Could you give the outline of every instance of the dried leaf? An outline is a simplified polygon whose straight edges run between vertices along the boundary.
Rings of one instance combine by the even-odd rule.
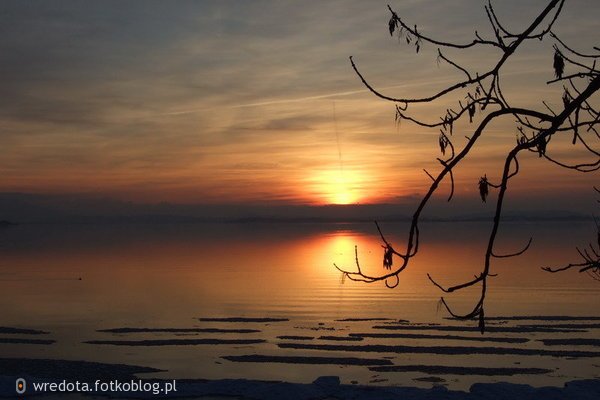
[[[481,177],[478,184],[479,190],[480,195],[483,202],[486,202],[486,199],[489,193],[489,183],[485,174],[484,177]]]
[[[569,105],[571,101],[571,97],[569,92],[565,88],[565,92],[563,94],[562,98],[564,107],[567,108]]]
[[[556,50],[554,56],[554,60],[553,65],[555,73],[556,78],[562,78],[564,71],[565,64],[562,56],[558,50]]]
[[[544,156],[546,151],[546,147],[547,143],[545,139],[540,137],[537,141],[537,150],[540,158]]]
[[[473,118],[475,114],[476,108],[474,103],[471,103],[471,104],[468,109],[470,121],[471,124],[473,122]]]
[[[390,270],[393,264],[393,250],[391,246],[387,245],[384,248],[383,268]]]
[[[394,17],[395,16],[392,16],[388,23],[389,27],[389,31],[391,36],[393,36],[393,34],[397,26],[397,23]]]
[[[441,153],[443,154],[441,155],[445,155],[447,146],[448,146],[449,142],[448,138],[442,133],[441,133],[438,140]]]

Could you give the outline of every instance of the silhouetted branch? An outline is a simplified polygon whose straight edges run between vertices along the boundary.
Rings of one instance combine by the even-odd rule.
[[[411,259],[418,253],[420,218],[426,206],[445,178],[449,176],[451,188],[448,201],[452,199],[455,190],[454,169],[472,150],[491,122],[506,116],[515,118],[520,135],[515,146],[506,154],[501,176],[497,183],[492,183],[484,173],[478,184],[480,196],[484,202],[489,198],[489,188],[495,189],[495,210],[482,270],[470,280],[449,286],[443,286],[427,274],[430,282],[446,294],[476,286],[480,288],[479,297],[470,311],[463,314],[455,313],[443,296],[439,303],[454,317],[463,319],[478,318],[481,331],[485,330],[485,302],[488,278],[495,276],[491,271],[493,258],[505,258],[519,256],[529,249],[532,239],[520,250],[514,253],[500,254],[494,251],[509,181],[520,172],[519,155],[523,150],[538,153],[539,157],[565,168],[582,172],[591,172],[600,169],[600,153],[588,142],[590,137],[600,139],[596,126],[600,121],[600,113],[593,105],[592,97],[600,88],[600,74],[596,68],[596,62],[600,56],[575,51],[557,37],[551,30],[562,10],[565,0],[551,0],[530,25],[518,34],[510,33],[498,18],[490,0],[485,9],[495,40],[486,40],[477,32],[471,42],[461,44],[438,40],[422,34],[416,26],[409,26],[388,6],[391,16],[389,23],[390,34],[404,35],[407,44],[416,46],[417,53],[423,42],[445,48],[464,49],[480,46],[492,46],[500,50],[500,56],[489,70],[479,73],[475,72],[448,57],[438,48],[438,64],[441,59],[466,77],[424,97],[391,97],[380,92],[369,83],[350,56],[351,66],[365,87],[376,96],[395,103],[396,121],[406,120],[421,127],[439,129],[438,143],[440,151],[447,159],[437,158],[442,168],[436,175],[424,170],[432,181],[412,216],[404,251],[400,253],[386,237],[379,224],[375,223],[383,244],[383,273],[368,275],[361,270],[356,248],[356,271],[336,267],[350,279],[370,283],[384,280],[387,287],[396,287],[399,283],[399,274],[407,268]],[[550,113],[510,105],[502,90],[500,78],[502,67],[524,41],[547,38],[554,38],[561,47],[554,46],[553,70],[556,78],[547,83],[568,82],[570,89],[564,86],[563,107],[550,107],[545,100],[540,101]],[[408,109],[410,104],[435,102],[460,90],[467,95],[458,101],[458,107],[450,108],[436,122],[426,121],[411,114]],[[570,164],[556,160],[547,153],[554,135],[563,135],[572,138],[572,144],[585,151],[593,159],[588,162]],[[544,268],[552,272],[578,268],[599,278],[600,230],[599,226],[598,249],[591,245],[578,253],[585,261],[558,268]],[[455,148],[452,138],[455,123],[467,116],[471,124],[477,112],[481,117],[462,148]],[[565,75],[565,67],[578,70]],[[581,61],[573,58],[578,57],[586,61]]]
[[[564,48],[575,55],[579,57],[586,58],[592,58],[596,59],[596,58],[600,57],[600,54],[594,54],[596,55],[588,54],[584,54],[577,51],[570,47],[561,40],[554,32],[550,32],[550,36],[558,42]],[[596,48],[596,50],[600,50]]]
[[[426,36],[417,31],[416,24],[414,28],[409,27],[392,9],[388,4],[388,8],[392,15],[392,16],[389,22],[390,34],[394,33],[395,29],[400,28],[407,31],[410,34],[424,41],[438,46],[461,49],[469,48],[478,45],[489,45],[497,47],[500,47],[498,43],[491,41],[483,40],[478,38],[469,43],[462,44],[452,43],[434,39]]]
[[[509,254],[496,254],[492,251],[491,255],[496,258],[508,258],[518,256],[526,252],[529,248],[532,242],[533,238],[530,238],[528,242],[525,247],[521,250],[517,252]]]
[[[464,88],[475,83],[479,84],[489,77],[493,77],[498,74],[499,70],[524,40],[532,38],[529,36],[535,29],[546,17],[555,6],[560,3],[560,9],[564,0],[552,0],[548,5],[528,27],[507,46],[503,46],[497,42],[473,40],[471,43],[463,45],[440,41],[421,35],[418,31],[407,26],[388,5],[388,8],[392,14],[392,20],[390,20],[390,33],[393,34],[392,21],[397,21],[400,26],[411,34],[420,39],[430,43],[445,47],[452,47],[462,49],[468,48],[480,44],[491,44],[503,50],[501,57],[492,69],[482,74],[450,86],[430,96],[421,98],[396,98],[384,95],[371,86],[362,75],[355,64],[352,56],[350,57],[351,65],[365,86],[374,94],[383,99],[403,104],[415,103],[430,102],[439,98],[460,88]]]
[[[588,244],[588,248],[582,250],[578,248],[575,248],[583,260],[583,262],[577,263],[570,263],[565,266],[552,268],[550,267],[542,267],[543,270],[554,273],[568,270],[574,268],[579,269],[579,272],[587,272],[594,280],[600,280],[600,222],[594,216],[594,220],[596,227],[596,238],[598,251],[591,242]],[[593,189],[600,194],[600,190],[595,187]]]
[[[472,80],[472,77],[470,73],[464,68],[460,66],[443,55],[440,49],[438,49],[438,55],[439,59],[441,59],[445,61],[459,70],[466,74],[468,80]]]
[[[549,33],[553,25],[556,21],[561,11],[564,4],[564,0],[561,0],[558,5],[558,7],[552,19],[547,26],[547,27],[537,34],[527,34],[526,39],[543,39],[544,36]],[[506,32],[505,37],[509,37],[518,38],[522,35],[516,35]]]

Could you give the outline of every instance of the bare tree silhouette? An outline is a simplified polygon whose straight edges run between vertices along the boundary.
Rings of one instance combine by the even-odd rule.
[[[443,158],[436,158],[442,169],[436,176],[425,170],[432,182],[413,214],[404,251],[398,251],[386,237],[378,223],[376,225],[384,247],[383,265],[384,271],[380,276],[363,273],[356,248],[356,270],[344,269],[334,264],[344,278],[368,283],[382,281],[391,289],[399,284],[399,274],[406,269],[419,248],[419,222],[424,209],[445,178],[449,178],[450,190],[448,201],[452,199],[454,192],[454,168],[470,153],[491,122],[503,117],[513,117],[519,133],[515,146],[506,154],[500,181],[495,184],[484,175],[479,181],[478,186],[482,201],[486,201],[492,189],[497,191],[494,216],[481,272],[471,280],[449,287],[442,286],[428,274],[429,280],[446,294],[477,285],[481,288],[479,297],[471,311],[464,314],[455,313],[442,295],[440,302],[453,317],[461,319],[478,318],[481,332],[485,330],[484,306],[489,277],[494,276],[491,272],[492,259],[518,256],[529,248],[532,239],[520,250],[510,254],[498,254],[494,248],[509,181],[519,173],[519,156],[522,151],[534,152],[557,166],[584,173],[600,170],[600,153],[587,142],[600,142],[600,136],[596,128],[600,120],[600,111],[592,104],[600,85],[600,71],[595,66],[600,57],[600,47],[594,47],[590,55],[574,49],[561,40],[552,29],[564,6],[565,0],[552,0],[522,32],[512,33],[500,22],[490,0],[485,9],[494,37],[487,40],[476,31],[471,42],[455,43],[438,40],[423,34],[415,25],[411,27],[390,7],[389,31],[392,37],[395,33],[418,52],[425,43],[437,46],[438,62],[444,62],[457,69],[464,78],[428,96],[417,98],[387,96],[373,87],[358,68],[354,60],[350,57],[352,67],[364,85],[376,96],[394,103],[397,122],[405,120],[423,127],[440,130],[439,145]],[[562,107],[554,109],[542,100],[542,111],[513,105],[503,94],[500,73],[507,61],[524,42],[541,41],[548,38],[554,41],[552,65],[556,77],[546,83],[563,85]],[[441,49],[464,49],[481,47],[494,48],[500,54],[492,68],[484,72],[474,72],[470,67],[462,65],[446,56]],[[551,140],[556,135],[570,135],[573,145],[589,153],[590,161],[575,164],[563,161],[549,154]],[[457,106],[447,109],[438,121],[427,121],[416,117],[408,110],[411,104],[437,102],[450,95],[460,96],[466,92],[466,97],[459,100]],[[475,126],[463,147],[458,149],[453,142],[453,126],[459,120],[469,118],[470,123],[479,111],[482,120]],[[597,271],[599,252],[593,248],[579,252],[586,262],[562,268],[580,267],[584,270]]]

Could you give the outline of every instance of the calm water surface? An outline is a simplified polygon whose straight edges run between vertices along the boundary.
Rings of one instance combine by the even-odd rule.
[[[0,355],[7,357],[50,358],[146,365],[169,371],[158,375],[181,378],[211,378],[238,377],[308,382],[322,375],[338,375],[346,382],[431,386],[431,382],[419,380],[434,375],[452,388],[464,388],[474,382],[506,381],[561,385],[565,380],[598,377],[600,358],[543,355],[473,354],[471,347],[498,347],[531,349],[600,351],[600,346],[545,346],[539,339],[566,338],[599,338],[598,321],[562,321],[591,325],[580,332],[486,332],[486,336],[530,339],[523,344],[482,342],[444,338],[369,338],[354,342],[319,339],[323,336],[346,336],[358,333],[418,333],[428,335],[482,336],[475,332],[446,332],[433,326],[417,331],[414,324],[438,324],[456,326],[475,326],[475,322],[454,322],[437,308],[440,292],[427,281],[426,272],[447,286],[469,279],[481,269],[489,224],[473,223],[423,223],[420,253],[400,278],[400,285],[392,291],[380,283],[366,284],[344,281],[332,265],[354,266],[354,245],[366,271],[381,272],[382,247],[372,224],[245,224],[113,225],[22,225],[0,230],[0,279],[3,306],[0,310],[1,325],[47,330],[56,343],[49,345],[0,344]],[[495,260],[486,306],[486,316],[545,315],[598,316],[600,283],[575,272],[552,274],[541,271],[540,266],[554,266],[578,260],[574,247],[585,245],[594,235],[594,225],[582,222],[540,223],[506,223],[502,229],[497,251],[509,253],[521,248],[533,234],[534,241],[529,252],[518,258]],[[549,373],[484,376],[411,372],[376,372],[364,366],[255,363],[229,361],[220,357],[253,354],[276,356],[350,357],[392,360],[393,365],[547,368]],[[228,345],[161,346],[117,346],[82,343],[91,340],[186,339],[263,339],[264,343]],[[366,351],[353,348],[293,348],[298,343],[345,345],[464,346],[470,348],[457,355],[400,351]],[[255,333],[175,333],[155,332],[116,334],[96,330],[122,327],[256,329]],[[457,311],[468,311],[478,293],[470,290],[447,297]],[[200,321],[208,317],[264,317],[289,319],[273,323]],[[403,243],[406,224],[383,224],[394,243]],[[490,326],[549,325],[559,321],[490,321]],[[409,320],[411,329],[403,330],[391,321],[338,321],[350,318],[382,318]],[[278,338],[278,336],[306,336],[305,340]],[[399,329],[393,330],[375,328],[387,323]]]

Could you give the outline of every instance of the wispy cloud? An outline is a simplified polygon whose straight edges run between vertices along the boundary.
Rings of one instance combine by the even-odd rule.
[[[350,67],[348,56],[353,55],[363,73],[378,89],[390,95],[425,95],[460,77],[460,72],[436,62],[436,49],[425,45],[419,55],[386,33],[387,1],[284,1],[120,2],[26,2],[11,0],[0,2],[0,85],[4,90],[0,102],[0,144],[6,151],[0,162],[0,191],[12,190],[44,192],[91,192],[150,201],[196,201],[227,202],[249,200],[321,201],[328,193],[320,193],[337,178],[351,180],[353,187],[375,202],[421,191],[428,184],[421,168],[436,168],[435,134],[407,124],[395,126],[393,105],[377,98],[364,88]],[[465,41],[471,40],[475,30],[490,35],[483,9],[479,1],[440,2],[432,0],[411,0],[392,6],[430,35]],[[510,97],[525,104],[538,104],[535,95],[547,90],[543,73],[549,69],[548,46],[519,53],[503,75]],[[510,120],[491,129],[480,154],[456,180],[467,182],[482,172],[493,173],[496,163],[495,150],[515,141]],[[593,27],[599,5],[590,2],[565,7],[565,21],[556,26],[568,39],[578,36],[574,26]],[[510,1],[497,5],[498,12],[507,18],[512,28],[526,22],[544,2]],[[499,55],[488,51],[484,55],[452,53],[452,57],[484,67]],[[416,114],[432,119],[459,100],[451,97],[442,105],[415,107]],[[340,154],[346,171],[362,180],[334,176],[339,172]],[[472,128],[463,125],[460,138]],[[584,48],[593,38],[579,40]]]

